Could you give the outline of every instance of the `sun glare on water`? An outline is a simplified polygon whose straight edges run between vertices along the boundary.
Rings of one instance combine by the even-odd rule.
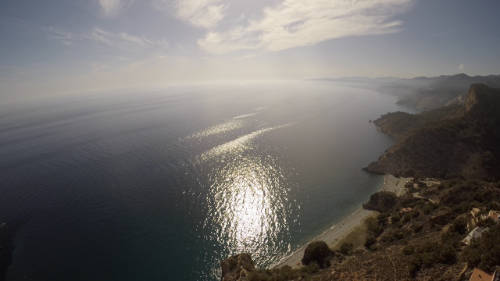
[[[239,154],[229,161],[225,160],[221,169],[215,169],[210,179],[211,183],[209,201],[210,208],[207,217],[207,222],[218,226],[209,239],[214,240],[220,245],[224,245],[226,252],[220,253],[222,258],[237,253],[251,253],[257,264],[268,264],[277,262],[269,257],[277,257],[276,253],[284,252],[290,245],[284,245],[283,235],[288,235],[289,221],[293,202],[289,201],[288,194],[289,190],[286,184],[286,178],[282,173],[276,159],[270,156],[265,157]]]

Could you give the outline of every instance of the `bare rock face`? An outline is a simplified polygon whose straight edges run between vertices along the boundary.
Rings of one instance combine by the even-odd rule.
[[[246,281],[247,279],[248,273],[254,271],[255,267],[254,263],[249,254],[244,253],[238,255],[232,256],[221,262],[222,272],[222,281]]]

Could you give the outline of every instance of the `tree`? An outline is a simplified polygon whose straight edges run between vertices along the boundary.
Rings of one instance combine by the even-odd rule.
[[[330,249],[327,244],[323,241],[316,241],[307,245],[302,260],[302,265],[308,265],[312,263],[316,263],[322,268],[328,267],[330,264],[329,260],[334,254]]]

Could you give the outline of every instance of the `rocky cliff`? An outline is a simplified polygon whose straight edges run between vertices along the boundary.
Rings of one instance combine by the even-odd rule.
[[[447,107],[414,115],[403,113],[394,113],[385,115],[374,122],[382,131],[397,138],[398,142],[384,153],[377,161],[372,163],[364,169],[370,172],[409,177],[425,177],[448,178],[458,177],[486,179],[491,180],[500,178],[500,149],[498,145],[500,138],[500,91],[481,84],[472,84],[466,96],[463,105]]]

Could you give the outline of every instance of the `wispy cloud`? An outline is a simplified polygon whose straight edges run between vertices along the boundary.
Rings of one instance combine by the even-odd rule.
[[[72,45],[77,42],[87,41],[91,41],[111,48],[124,50],[145,49],[160,49],[164,50],[168,48],[169,43],[165,40],[154,40],[139,36],[132,35],[125,32],[112,32],[96,27],[87,33],[79,34],[69,32],[53,27],[49,27],[44,29],[48,34],[49,38],[55,39],[68,46]]]
[[[222,4],[222,0],[155,0],[153,3],[156,8],[164,11],[175,10],[175,16],[182,20],[187,22],[195,26],[208,29],[214,27],[224,18],[225,14],[226,5]]]
[[[465,67],[465,65],[463,64],[459,64],[458,66],[458,70],[463,71]]]
[[[55,39],[68,46],[73,44],[73,41],[76,39],[73,33],[64,31],[51,26],[43,29],[48,33],[49,38]]]
[[[204,38],[198,40],[198,45],[208,52],[218,54],[241,50],[255,50],[259,49],[271,51],[276,51],[303,46],[313,45],[326,40],[351,36],[372,35],[400,32],[402,22],[393,19],[394,16],[407,10],[415,0],[312,0],[308,1],[298,0],[285,0],[280,4],[273,7],[266,7],[260,20],[252,20],[242,25],[220,32],[209,31]]]
[[[168,48],[168,42],[164,40],[155,40],[149,39],[144,37],[136,36],[123,32],[115,33],[111,32],[98,28],[94,28],[91,33],[86,37],[90,39],[110,47],[119,48],[139,47],[148,48]]]
[[[135,0],[98,0],[98,3],[101,9],[102,13],[106,16],[114,16],[118,14],[121,10],[131,5],[134,1]]]

